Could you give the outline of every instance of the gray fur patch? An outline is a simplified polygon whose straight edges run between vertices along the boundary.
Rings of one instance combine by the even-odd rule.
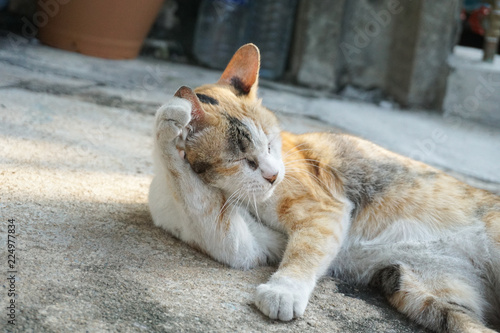
[[[374,287],[381,289],[383,293],[387,295],[391,295],[395,293],[400,290],[401,280],[401,267],[398,265],[391,265],[380,270],[375,273],[370,284]]]
[[[231,84],[236,90],[237,91],[237,95],[248,95],[251,89],[251,86],[245,85],[242,80],[238,77],[235,76],[231,78]]]
[[[374,160],[368,159],[355,150],[344,151],[343,162],[339,171],[344,181],[344,188],[347,198],[353,203],[355,207],[352,214],[354,216],[361,210],[368,205],[378,196],[382,195],[387,188],[392,186],[396,183],[412,183],[415,177],[410,174],[405,166],[394,162]]]
[[[252,137],[249,128],[238,119],[227,114],[225,115],[228,120],[228,131],[227,135],[228,145],[232,154],[237,155],[248,152],[253,146]]]
[[[196,93],[197,96],[200,101],[201,102],[207,104],[215,105],[219,105],[219,101],[212,97],[204,94],[202,94]]]
[[[195,173],[200,174],[206,173],[206,172],[212,168],[212,165],[209,163],[201,161],[202,162],[193,162],[195,163],[191,164],[191,167]]]

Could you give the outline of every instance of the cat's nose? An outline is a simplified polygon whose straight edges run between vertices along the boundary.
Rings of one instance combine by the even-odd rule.
[[[277,178],[279,172],[274,173],[276,174],[271,175],[267,175],[263,174],[263,177],[271,184],[273,184]]]

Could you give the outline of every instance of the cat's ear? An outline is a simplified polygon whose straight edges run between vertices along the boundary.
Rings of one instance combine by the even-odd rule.
[[[192,104],[191,118],[192,116],[191,124],[198,128],[203,127],[205,123],[206,119],[206,114],[202,107],[200,102],[197,96],[192,89],[186,86],[181,86],[177,91],[174,96],[188,100]]]
[[[246,96],[250,98],[255,99],[257,96],[258,74],[260,65],[260,53],[258,47],[250,43],[239,48],[233,56],[217,83],[222,84],[231,85],[239,96]]]

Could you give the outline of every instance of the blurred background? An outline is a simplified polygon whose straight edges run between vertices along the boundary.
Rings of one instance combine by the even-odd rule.
[[[326,1],[286,0],[151,0],[139,3],[135,1],[61,0],[0,0],[0,29],[31,39],[38,38],[45,44],[94,56],[119,59],[133,58],[140,54],[174,62],[196,64],[216,69],[223,69],[236,49],[247,42],[253,42],[260,48],[262,56],[261,77],[267,79],[330,92],[335,95],[376,103],[389,103],[398,108],[413,108],[431,110],[442,114],[455,115],[488,125],[500,125],[500,93],[486,98],[469,99],[469,106],[457,107],[462,96],[475,96],[479,79],[487,74],[492,82],[500,82],[500,67],[493,59],[498,50],[498,38],[500,34],[500,1],[468,0],[417,1],[405,0],[330,0]]]
[[[500,58],[497,54],[500,29],[499,0],[494,2],[453,0],[0,0],[0,211],[5,220],[15,218],[19,237],[19,271],[16,280],[16,328],[20,332],[247,332],[426,332],[389,307],[382,296],[332,278],[321,279],[303,319],[281,325],[263,318],[253,304],[254,288],[272,275],[272,266],[242,272],[224,267],[153,226],[147,203],[148,189],[154,174],[152,161],[154,113],[182,85],[193,87],[216,81],[231,55],[244,43],[253,42],[260,47],[262,58],[259,98],[277,115],[284,130],[298,133],[323,131],[356,135],[402,155],[430,164],[469,184],[500,195]],[[0,308],[6,308],[13,298],[1,297]],[[6,233],[0,232],[0,244],[6,244]],[[6,324],[6,319],[0,322],[0,332]]]

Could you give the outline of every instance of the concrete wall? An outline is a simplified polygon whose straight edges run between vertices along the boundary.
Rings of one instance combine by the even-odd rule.
[[[440,109],[446,88],[447,66],[447,58],[456,42],[459,23],[460,0],[423,0],[419,1],[407,0],[336,0],[314,1],[302,0],[298,18],[296,36],[300,41],[296,43],[292,56],[292,73],[299,84],[337,91],[348,85],[352,85],[364,89],[378,89],[393,97],[396,101],[405,106],[432,109]]]
[[[313,0],[305,1],[303,0],[299,2],[294,41],[292,48],[291,66],[293,75],[299,83],[304,85],[332,90],[336,90],[338,73],[342,60],[339,56],[339,52],[338,45],[341,39],[342,26],[342,22],[345,0],[326,1],[320,0]]]
[[[457,116],[466,120],[473,120],[493,127],[500,128],[500,55],[495,57],[493,64],[482,62],[482,50],[463,47],[456,47],[454,54],[450,57],[449,62],[451,69],[450,75],[448,76],[446,97],[443,104],[444,117]],[[455,123],[461,121],[460,119],[454,119]]]
[[[458,27],[460,7],[459,1],[451,0],[444,0],[440,1],[426,0],[416,2],[411,0],[405,0],[402,4],[403,11],[396,16],[395,28],[393,32],[387,82],[385,87],[387,92],[403,105],[413,107],[420,107],[428,109],[440,109],[446,89],[446,79],[449,73],[449,68],[447,64],[447,60],[458,38]]]
[[[369,0],[350,0],[345,4],[342,31],[342,40],[339,46],[344,63],[339,80],[339,85],[342,86],[349,84],[366,89],[385,87],[385,78],[388,67],[388,63],[387,59],[390,53],[391,34],[394,20],[393,15],[389,12],[388,7],[392,0],[371,1]]]

